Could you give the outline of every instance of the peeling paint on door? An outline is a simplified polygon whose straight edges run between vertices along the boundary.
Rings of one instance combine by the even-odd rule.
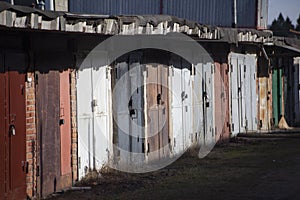
[[[78,73],[77,89],[78,123],[78,156],[79,178],[84,177],[90,170],[100,170],[104,165],[108,163],[112,153],[111,144],[112,140],[111,101],[111,83],[110,66],[99,66],[99,59],[105,59],[105,55],[98,56],[100,55],[86,59]]]

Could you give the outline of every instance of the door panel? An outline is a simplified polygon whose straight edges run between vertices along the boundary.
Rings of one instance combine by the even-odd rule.
[[[161,65],[146,65],[147,74],[146,85],[147,114],[147,130],[148,152],[148,160],[151,161],[158,160],[161,158],[167,157],[170,153],[169,144],[169,136],[168,105],[168,91],[167,87],[168,83],[168,67]]]
[[[232,136],[236,136],[239,132],[239,106],[238,79],[238,60],[236,56],[232,54],[230,56],[231,74],[230,81],[231,87],[231,128]]]
[[[215,63],[215,69],[216,69],[214,78],[215,98],[214,102],[215,108],[215,124],[216,142],[220,141],[221,142],[229,139],[229,131],[228,127],[229,123],[229,118],[228,113],[229,115],[228,102],[228,76],[227,72],[228,68],[228,65],[224,63],[223,64],[217,63]]]
[[[160,129],[159,124],[160,106],[158,103],[157,97],[158,93],[158,78],[157,80],[158,72],[158,67],[156,66],[150,65],[146,65],[147,76],[146,81],[146,89],[147,111],[147,128],[148,156],[148,160],[151,161],[158,160],[160,157]]]
[[[25,58],[22,53],[18,53],[14,54],[5,54],[5,63],[4,60],[4,54],[0,54],[0,109],[0,128],[1,126],[0,135],[0,140],[1,144],[0,151],[0,157],[1,161],[0,170],[0,179],[1,183],[0,190],[0,199],[26,199],[26,144],[26,117],[25,110],[26,112],[25,103],[25,75],[23,66]]]
[[[299,68],[300,64],[300,58],[296,58],[298,59],[295,59],[294,67],[295,67],[294,79],[294,83],[295,89],[294,87],[295,97],[295,115],[297,126],[300,126],[300,72]]]
[[[256,59],[255,55],[245,55],[245,70],[244,68],[245,76],[245,85],[244,89],[245,97],[245,115],[246,119],[245,123],[246,131],[256,131],[257,129],[257,116],[256,95]]]
[[[4,66],[4,59],[1,53],[0,56],[0,145],[0,184],[0,199],[4,199],[5,193],[5,188],[6,184],[5,175],[7,169],[6,164],[6,148],[7,126],[7,122],[6,118],[7,112],[6,110],[7,108],[5,104],[6,102],[6,85],[5,78],[6,78]]]
[[[191,139],[192,129],[192,124],[191,122],[192,118],[191,113],[192,115],[191,107],[192,99],[191,86],[190,73],[189,69],[185,68],[183,68],[182,71],[182,82],[181,80],[182,88],[182,113],[183,131],[182,133],[184,137],[183,142],[184,140],[184,149],[186,149],[190,147],[191,145]]]
[[[110,134],[111,129],[110,125],[111,123],[110,119],[111,107],[110,100],[111,96],[110,70],[108,66],[94,67],[89,66],[84,69],[79,71],[78,76],[79,78],[77,82],[77,98],[78,120],[78,135],[79,143],[78,147],[79,165],[79,179],[83,178],[89,172],[93,170],[100,170],[104,164],[108,161],[108,157],[111,149],[109,148]],[[96,60],[91,60],[93,66],[97,66]]]
[[[275,60],[277,61],[276,65],[273,70],[272,79],[272,103],[273,113],[274,123],[275,127],[277,127],[281,116],[282,116],[282,79],[283,69],[281,68],[282,64],[282,59],[280,58]]]
[[[256,59],[255,55],[247,55],[231,53],[230,55],[231,73],[231,78],[230,76],[231,84],[231,109],[232,131],[232,135],[235,136],[239,133],[250,131],[257,131],[257,108],[256,104],[257,100],[256,89]]]
[[[130,123],[129,107],[130,95],[130,90],[129,86],[130,80],[127,72],[129,67],[127,61],[120,61],[115,67],[115,77],[114,81],[115,85],[113,91],[113,112],[114,128],[117,133],[114,139],[115,141],[114,145],[118,148],[114,153],[114,159],[120,163],[127,163],[127,156],[130,149],[129,125]]]
[[[214,145],[215,143],[214,122],[214,112],[213,103],[214,95],[213,82],[214,66],[210,63],[206,63],[203,68],[203,73],[204,79],[203,86],[204,96],[203,94],[204,101],[203,99],[204,105],[204,116],[205,124],[204,122],[205,138],[205,142],[206,146]]]
[[[60,129],[61,149],[61,174],[63,175],[71,173],[71,134],[70,113],[70,92],[69,75],[69,71],[65,71],[60,74]]]
[[[91,72],[92,68],[86,68],[78,72],[79,79],[77,81],[77,101],[78,123],[78,166],[79,180],[83,177],[88,173],[88,169],[92,169],[93,165],[93,160],[91,155],[92,151],[92,144],[91,142],[93,122],[92,119],[92,107],[91,105],[92,99]]]
[[[41,185],[40,191],[42,198],[52,193],[56,192],[59,188],[60,183],[61,167],[61,153],[60,132],[60,128],[59,124],[60,118],[60,81],[59,72],[50,71],[50,72],[44,74],[38,73],[38,81],[36,89],[37,106],[38,130],[40,154],[40,179]]]
[[[103,165],[108,159],[110,149],[109,146],[111,129],[110,124],[111,111],[110,107],[110,89],[111,85],[110,80],[110,70],[108,66],[104,66],[93,70],[92,78],[93,82],[92,81],[93,87],[93,101],[95,104],[93,109],[94,115],[94,140],[93,138],[94,146],[95,165],[97,170],[101,169]]]
[[[129,110],[130,118],[130,128],[131,152],[133,152],[131,160],[134,164],[143,162],[145,158],[143,152],[145,140],[144,137],[145,133],[144,132],[144,117],[144,89],[142,86],[144,82],[143,72],[144,70],[142,64],[140,66],[141,54],[137,53],[132,53],[129,58],[129,66],[130,70],[129,74],[130,82],[130,106]]]
[[[194,104],[194,126],[196,126],[196,130],[193,132],[197,132],[198,133],[197,138],[200,143],[201,146],[204,145],[204,122],[203,115],[204,117],[203,108],[203,83],[204,79],[203,74],[203,65],[202,63],[198,63],[195,67],[194,90],[195,97]]]
[[[71,113],[70,108],[71,110],[70,101],[70,83],[69,70],[68,70],[61,73],[60,74],[60,122],[59,120],[60,128],[60,139],[61,147],[60,145],[61,163],[61,180],[60,187],[63,188],[68,187],[72,185],[71,160]]]
[[[8,72],[9,83],[8,88],[9,86],[9,125],[8,129],[9,133],[8,141],[9,147],[9,158],[10,162],[9,169],[10,185],[9,189],[10,193],[9,198],[14,199],[20,199],[24,198],[25,185],[26,173],[26,149],[25,145],[26,137],[26,131],[25,120],[26,116],[25,111],[25,74],[20,74],[17,72]]]
[[[162,116],[159,116],[159,126],[161,129],[161,137],[160,142],[161,140],[160,146],[162,153],[161,151],[161,156],[164,157],[168,157],[170,153],[169,142],[169,100],[168,95],[169,97],[168,82],[168,69],[167,67],[163,65],[159,65],[158,67],[159,71],[159,76],[157,77],[161,79],[158,81],[160,85],[158,85],[158,94],[161,94],[159,102],[160,106],[160,110],[159,114]]]
[[[245,132],[246,122],[246,112],[245,99],[246,91],[248,91],[246,87],[245,80],[245,74],[246,66],[244,62],[244,56],[242,55],[238,55],[238,94],[239,102],[238,100],[239,110],[239,131],[240,133]]]
[[[0,163],[0,199],[26,199],[26,144],[26,132],[25,95],[25,74],[22,67],[24,64],[24,55],[20,53],[21,54],[0,54],[0,144]],[[20,62],[10,62],[17,59]]]
[[[172,121],[173,129],[173,149],[175,154],[179,154],[183,153],[184,149],[184,141],[183,128],[182,101],[181,94],[182,90],[182,86],[181,81],[182,81],[181,74],[181,69],[177,67],[180,65],[180,60],[176,60],[174,59],[172,60],[172,64],[173,66],[171,71],[172,75],[171,81],[172,83],[172,109],[170,112]]]

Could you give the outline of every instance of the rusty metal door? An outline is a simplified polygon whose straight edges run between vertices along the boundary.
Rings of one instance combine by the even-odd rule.
[[[168,105],[168,91],[167,87],[168,81],[168,67],[161,65],[146,65],[147,76],[146,81],[146,89],[147,111],[147,115],[146,119],[147,127],[148,161],[155,161],[161,158],[169,156],[169,142]]]
[[[69,70],[61,72],[60,75],[60,118],[59,122],[60,126],[60,141],[61,145],[60,149],[61,159],[61,187],[63,188],[68,187],[72,185],[71,160],[71,128],[70,95],[70,85]]]
[[[225,63],[221,64],[217,62],[215,64],[215,75],[214,79],[215,95],[215,125],[216,141],[221,141],[228,140],[230,136],[229,133],[229,119],[228,98],[229,94],[228,81],[228,65]]]
[[[36,100],[37,98],[37,122],[39,142],[39,154],[40,163],[39,170],[40,168],[39,192],[40,196],[44,197],[55,192],[59,189],[60,185],[61,165],[61,157],[60,128],[59,124],[60,120],[60,77],[59,72],[55,71],[51,71],[44,73],[37,73]]]
[[[159,87],[158,78],[158,66],[156,66],[149,64],[150,65],[146,65],[146,71],[147,75],[146,82],[146,89],[147,111],[147,118],[146,116],[147,122],[146,120],[147,126],[147,157],[149,161],[153,161],[161,159],[160,158],[160,141],[161,137],[160,135],[161,127],[159,127],[159,120],[160,112],[161,112],[159,99],[158,92]]]
[[[0,194],[1,199],[26,199],[26,173],[27,169],[26,154],[26,126],[25,93],[25,70],[19,64],[25,65],[25,61],[23,54],[5,54],[5,63],[3,62],[2,55],[0,61],[2,60],[0,68],[0,77],[1,85],[0,104],[1,130],[0,135],[1,148],[0,152],[1,162],[1,169],[0,176],[1,184],[0,188],[1,196]]]

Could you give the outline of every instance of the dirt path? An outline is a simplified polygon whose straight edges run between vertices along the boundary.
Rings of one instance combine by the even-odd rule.
[[[168,167],[153,173],[143,174],[129,174],[117,172],[112,172],[105,174],[100,178],[81,184],[92,186],[92,190],[84,191],[71,191],[51,199],[56,200],[60,200],[65,199],[69,200],[88,199],[289,199],[300,199],[300,138],[280,139],[271,139],[242,139],[237,143],[233,143],[215,148],[205,159],[199,159],[194,156],[187,154]]]

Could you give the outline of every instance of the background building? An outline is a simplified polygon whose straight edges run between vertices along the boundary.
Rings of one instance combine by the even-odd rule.
[[[152,15],[159,14],[170,15],[195,21],[201,24],[206,24],[214,26],[231,27],[248,28],[267,29],[268,15],[268,0],[189,0],[100,0],[37,0],[1,0],[17,5],[26,5],[30,6],[34,4],[47,10],[66,11],[78,13],[112,15]]]

